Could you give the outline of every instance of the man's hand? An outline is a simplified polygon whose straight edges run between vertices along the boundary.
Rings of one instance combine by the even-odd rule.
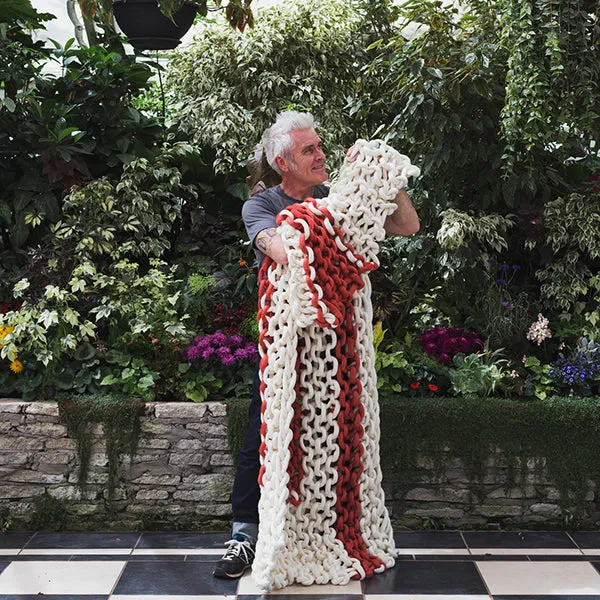
[[[387,217],[384,226],[385,230],[388,235],[396,235],[409,236],[419,231],[420,227],[418,216],[408,194],[404,190],[400,190],[395,200],[398,207],[396,211]]]
[[[288,264],[288,257],[285,251],[282,240],[275,227],[272,227],[259,232],[255,239],[255,244],[259,251],[273,259],[276,263],[284,264]]]

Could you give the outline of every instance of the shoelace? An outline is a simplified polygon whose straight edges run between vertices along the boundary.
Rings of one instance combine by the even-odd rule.
[[[250,562],[254,555],[254,550],[250,542],[246,541],[248,540],[241,541],[233,539],[228,541],[225,545],[227,549],[223,559],[231,559],[239,557],[243,552],[243,557],[246,562]]]

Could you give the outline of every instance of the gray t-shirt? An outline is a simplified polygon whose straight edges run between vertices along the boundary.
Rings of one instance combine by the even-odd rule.
[[[283,210],[292,204],[302,202],[289,196],[282,190],[280,184],[265,191],[253,196],[244,203],[242,209],[242,215],[246,230],[255,252],[259,268],[264,260],[264,254],[257,249],[254,243],[257,235],[263,230],[277,226],[276,219],[277,215]],[[325,197],[329,194],[329,188],[324,185],[316,185],[313,191],[313,197],[318,199]]]

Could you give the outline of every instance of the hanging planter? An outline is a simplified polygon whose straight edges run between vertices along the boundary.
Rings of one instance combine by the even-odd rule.
[[[180,44],[180,40],[191,27],[198,11],[198,5],[190,1],[185,1],[179,10],[174,12],[171,19],[164,15],[159,8],[157,0],[113,0],[113,13],[118,24],[132,46],[137,49],[144,50],[152,49],[157,50],[173,49]]]

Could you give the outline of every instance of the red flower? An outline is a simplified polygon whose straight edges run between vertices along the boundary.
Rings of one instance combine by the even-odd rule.
[[[429,384],[428,387],[430,391],[434,392],[438,391],[438,387],[437,386],[433,384]]]
[[[411,383],[410,386],[412,389],[416,389],[420,386],[420,382],[416,381],[418,382]]]

